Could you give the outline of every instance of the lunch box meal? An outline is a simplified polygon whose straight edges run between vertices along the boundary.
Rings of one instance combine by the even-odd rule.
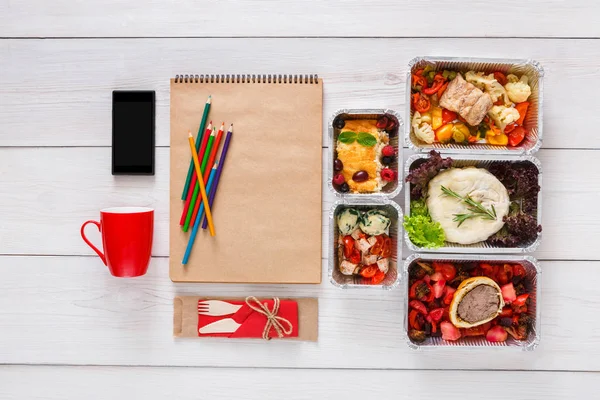
[[[330,221],[332,229],[330,243],[331,249],[329,271],[331,281],[334,285],[342,287],[365,286],[391,288],[397,285],[399,276],[396,263],[401,259],[399,243],[399,224],[402,214],[399,206],[391,201],[385,204],[346,204],[338,201],[333,207],[330,216]]]
[[[530,156],[503,156],[491,157],[472,155],[443,157],[433,149],[430,154],[413,156],[406,162],[406,215],[404,219],[405,236],[407,244],[411,250],[477,252],[530,252],[539,244],[541,231],[541,168],[538,160]]]
[[[475,147],[481,150],[500,150],[530,152],[537,150],[541,144],[541,87],[543,72],[538,63],[526,61],[477,60],[418,58],[411,61],[408,86],[410,110],[407,126],[407,143],[414,148],[465,149]]]
[[[398,194],[401,187],[399,176],[399,169],[402,153],[398,146],[398,132],[402,129],[400,117],[390,110],[340,110],[334,114],[329,124],[331,160],[330,188],[338,195],[357,195],[382,194],[392,197]]]
[[[407,284],[406,315],[405,326],[409,344],[413,347],[442,345],[477,346],[519,346],[525,349],[531,349],[536,346],[539,340],[539,313],[536,306],[539,296],[539,271],[536,260],[531,257],[509,257],[501,259],[453,256],[445,255],[435,258],[423,255],[413,255],[406,261],[404,273]]]

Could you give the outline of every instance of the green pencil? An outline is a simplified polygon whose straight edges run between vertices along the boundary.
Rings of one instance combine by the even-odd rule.
[[[203,114],[199,128],[196,143],[196,151],[199,151],[201,142],[209,112],[211,104],[211,96],[209,95],[204,108]],[[193,160],[191,160],[190,163],[186,180],[182,194],[181,198],[184,202],[187,198],[188,193],[190,184],[194,170]]]
[[[197,199],[200,188],[198,182],[197,182],[193,192],[191,200],[183,227],[183,231],[187,232],[189,227]],[[200,169],[202,173],[204,173],[212,147],[215,139],[216,131],[216,127],[213,127],[213,130],[210,136],[209,136],[205,151]],[[204,179],[201,175],[198,179]]]

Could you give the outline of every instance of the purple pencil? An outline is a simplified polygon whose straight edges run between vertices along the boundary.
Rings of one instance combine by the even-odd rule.
[[[215,181],[210,191],[209,196],[209,205],[211,210],[215,198],[219,183],[222,171],[227,153],[231,138],[233,130],[233,124],[231,124],[227,133],[227,135],[224,143],[219,161],[218,167],[216,172]],[[202,228],[207,230],[207,221],[205,216],[204,218]]]

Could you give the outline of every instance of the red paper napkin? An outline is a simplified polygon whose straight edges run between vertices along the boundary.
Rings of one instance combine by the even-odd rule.
[[[198,337],[219,337],[242,338],[262,338],[265,327],[268,321],[266,316],[253,310],[245,302],[239,301],[232,301],[224,300],[231,304],[243,306],[235,313],[230,315],[216,316],[198,315]],[[292,331],[290,335],[285,335],[285,337],[298,337],[298,306],[296,302],[292,300],[280,300],[279,312],[276,315],[287,320],[292,324]],[[219,320],[230,318],[241,325],[234,333],[213,333],[203,334],[199,333],[200,328]],[[261,303],[266,305],[269,310],[273,310],[274,300],[260,300]],[[278,338],[278,334],[272,326],[269,331],[269,338]],[[287,327],[285,323],[282,326]]]

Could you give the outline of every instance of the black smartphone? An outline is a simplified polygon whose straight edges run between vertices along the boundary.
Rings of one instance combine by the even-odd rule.
[[[112,124],[112,175],[126,174],[133,175],[154,175],[155,155],[155,91],[113,91]]]

